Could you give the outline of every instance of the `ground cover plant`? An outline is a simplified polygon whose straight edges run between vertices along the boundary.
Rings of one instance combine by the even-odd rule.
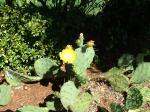
[[[63,112],[67,111],[76,112],[149,112],[150,108],[150,64],[149,59],[150,55],[149,42],[149,28],[146,24],[137,20],[136,17],[137,13],[144,14],[138,18],[143,21],[142,17],[148,17],[141,11],[143,10],[148,11],[148,3],[145,1],[142,2],[123,0],[124,4],[122,4],[117,0],[46,0],[1,0],[0,13],[0,71],[0,111],[13,112],[11,111],[22,112],[46,112],[50,111]],[[129,18],[122,18],[126,17],[122,12],[126,11],[130,10]],[[140,36],[144,36],[141,42]],[[124,24],[129,22],[128,27]],[[138,24],[132,21],[139,21]],[[120,4],[124,7],[119,8]]]

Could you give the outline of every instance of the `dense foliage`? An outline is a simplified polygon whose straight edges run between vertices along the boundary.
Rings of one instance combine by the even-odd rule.
[[[0,7],[0,16],[1,14],[0,21],[1,25],[0,26],[0,66],[1,69],[8,67],[14,70],[17,70],[26,74],[32,69],[33,62],[37,59],[41,57],[46,56],[48,52],[52,52],[48,49],[53,49],[53,43],[46,39],[48,35],[46,35],[46,31],[50,25],[50,21],[48,24],[48,21],[44,19],[42,15],[35,11],[34,12],[30,12],[26,10],[26,7],[22,8],[12,8],[8,6],[3,6],[5,7]]]

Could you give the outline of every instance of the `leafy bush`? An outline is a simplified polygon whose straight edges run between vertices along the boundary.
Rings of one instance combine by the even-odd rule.
[[[51,52],[49,49],[53,49],[53,43],[51,39],[47,40],[48,39],[48,35],[46,32],[50,26],[50,21],[48,24],[48,20],[44,19],[44,17],[35,10],[31,11],[29,9],[29,7],[25,7],[19,8],[16,7],[12,8],[8,6],[4,6],[0,7],[0,16],[1,14],[0,21],[1,25],[0,26],[0,68],[3,69],[8,67],[14,70],[25,73],[29,73],[32,69],[33,63],[37,58],[43,57],[47,55]],[[31,10],[33,8],[31,7],[30,7]]]

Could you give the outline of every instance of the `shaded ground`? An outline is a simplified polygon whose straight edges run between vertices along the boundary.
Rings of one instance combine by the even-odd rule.
[[[2,111],[8,112],[12,112],[16,110],[16,109],[25,105],[37,105],[41,103],[43,103],[45,98],[52,93],[52,88],[51,90],[52,84],[50,83],[46,86],[44,86],[39,83],[35,83],[33,84],[26,84],[22,86],[13,88],[12,93],[12,100],[8,105],[0,107],[0,112],[4,112]]]

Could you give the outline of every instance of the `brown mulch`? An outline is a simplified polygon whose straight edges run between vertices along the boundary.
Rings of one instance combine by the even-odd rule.
[[[37,106],[41,103],[44,103],[44,99],[51,94],[52,94],[52,85],[50,82],[49,84],[45,86],[40,84],[41,83],[36,83],[32,84],[26,84],[19,87],[16,87],[12,89],[12,99],[8,105],[4,106],[0,106],[0,112],[12,112],[16,110],[16,109],[21,107],[25,105],[36,105],[34,106],[38,105]]]

